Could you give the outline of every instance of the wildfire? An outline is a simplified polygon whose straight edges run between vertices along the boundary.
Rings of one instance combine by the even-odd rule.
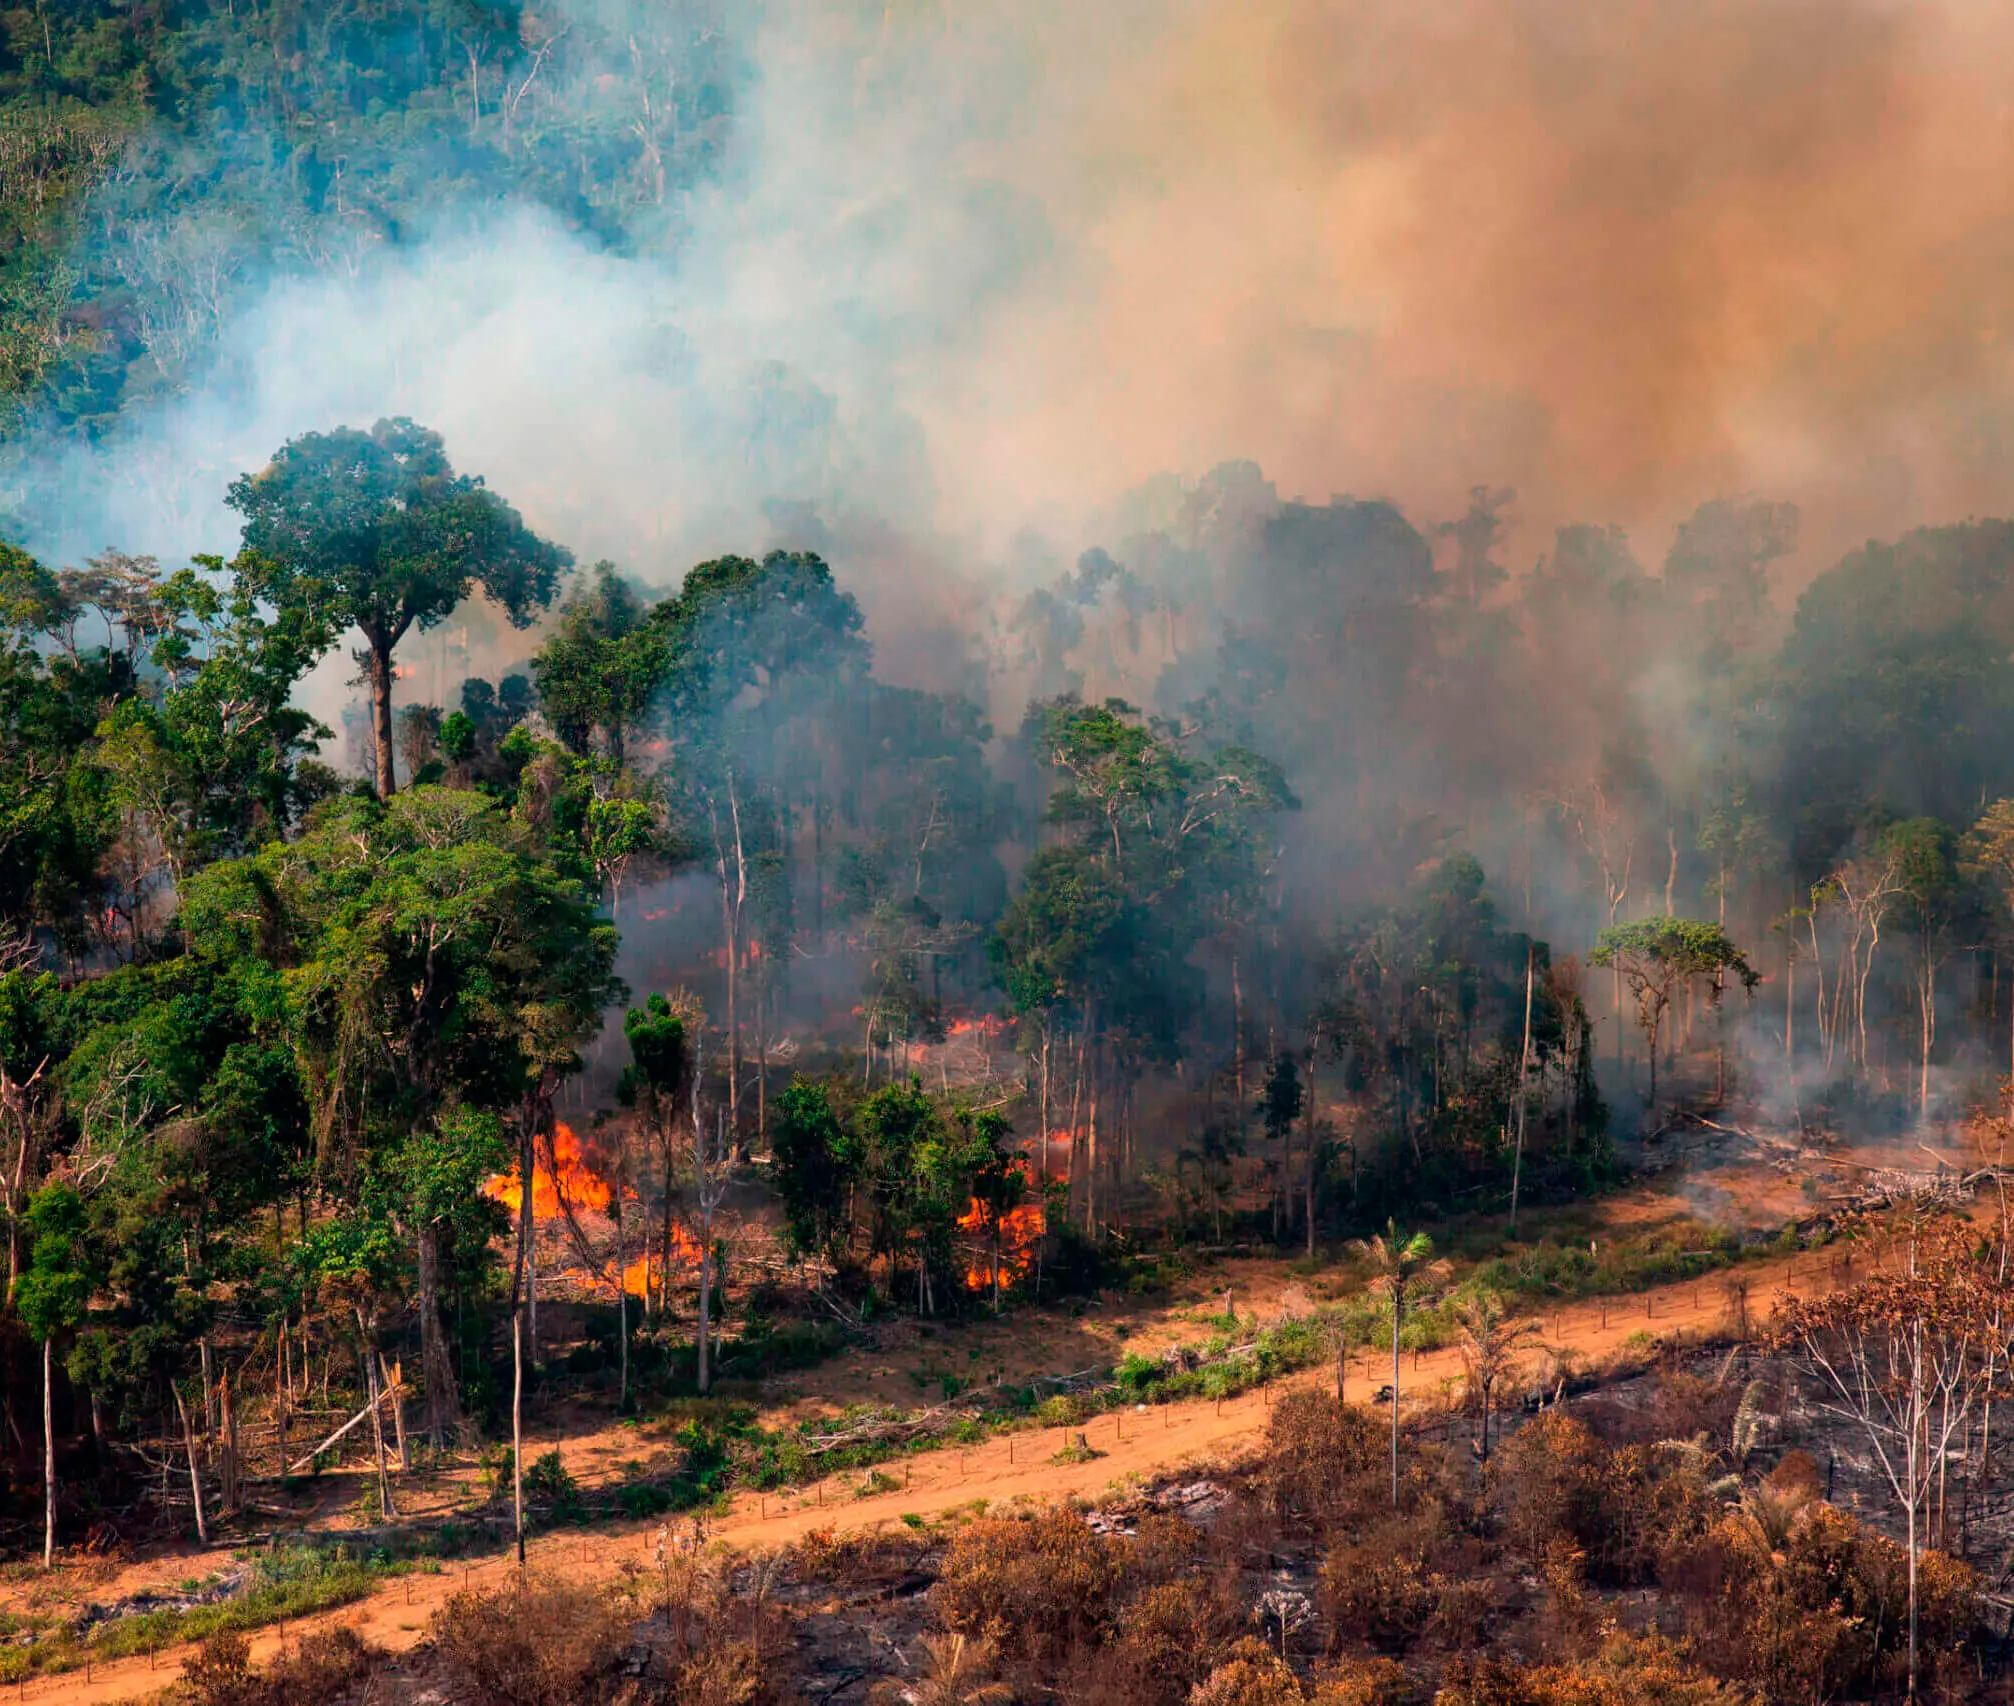
[[[955,1019],[948,1025],[947,1034],[950,1038],[973,1036],[989,1042],[1006,1030],[1006,1020],[994,1015],[979,1015]]]
[[[1002,1285],[1010,1285],[1025,1275],[1034,1265],[1036,1246],[1047,1228],[1042,1204],[1030,1201],[1010,1210],[1001,1218],[999,1230],[999,1274]],[[993,1283],[993,1235],[990,1217],[984,1205],[974,1198],[966,1214],[957,1221],[958,1228],[979,1240],[981,1247],[968,1266],[965,1277],[966,1289],[976,1292],[990,1291]]]
[[[535,1162],[532,1193],[533,1212],[542,1218],[557,1215],[561,1210],[561,1187],[567,1203],[575,1210],[605,1211],[612,1201],[610,1187],[587,1164],[575,1133],[565,1123],[558,1123],[553,1134],[551,1163],[542,1155]],[[505,1205],[515,1218],[523,1212],[517,1165],[507,1172],[494,1177],[483,1186],[483,1194]]]

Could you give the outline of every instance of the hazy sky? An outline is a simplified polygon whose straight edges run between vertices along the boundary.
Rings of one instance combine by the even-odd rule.
[[[229,334],[244,392],[202,391],[57,478],[76,482],[62,548],[229,549],[223,482],[298,430],[409,412],[442,428],[454,454],[587,556],[609,553],[660,579],[700,554],[755,542],[765,498],[874,518],[897,560],[935,559],[997,581],[1015,535],[1033,527],[1073,556],[1120,493],[1156,475],[1252,458],[1290,495],[1392,495],[1423,525],[1457,512],[1471,484],[1515,486],[1519,567],[1569,518],[1626,524],[1654,564],[1676,518],[1713,493],[1751,489],[1804,507],[1803,574],[1868,534],[2014,507],[2004,446],[2014,395],[2003,323],[2014,300],[2008,65],[2014,13],[1985,5],[1697,0],[1164,0],[932,0],[799,4],[760,14],[730,172],[693,207],[677,254],[598,255],[523,208],[346,277],[277,282]]]

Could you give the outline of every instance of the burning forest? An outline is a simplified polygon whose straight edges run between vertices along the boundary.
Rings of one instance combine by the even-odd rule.
[[[1948,4],[1526,6],[1125,0],[1108,7],[365,3],[79,0],[0,13],[0,1228],[0,1559],[156,1561],[182,1539],[366,1530],[384,1557],[443,1524],[512,1540],[585,1511],[811,1524],[838,1472],[862,1503],[914,1491],[912,1456],[1056,1432],[1040,1467],[1075,1474],[1109,1449],[1141,1486],[1191,1447],[1228,1448],[1223,1406],[1299,1381],[1234,1522],[1329,1549],[1174,1619],[1225,1635],[1184,1703],[1770,1705],[2005,1688],[1995,1404],[2008,1395],[2006,1141],[2014,1129],[2014,519],[2007,472],[2005,24]],[[1015,1615],[943,1612],[942,1699],[1133,1698],[1091,1649],[1150,1653],[1148,1596],[1041,1656],[1012,1650]],[[1536,1505],[1544,1449],[1693,1523],[1679,1553],[1583,1545]],[[1677,1614],[1626,1628],[1625,1589],[1680,1606],[1708,1574],[1744,1604],[1744,1643],[1825,1623],[1831,1670],[1753,1665]],[[1700,1430],[1592,1445],[1554,1412],[1609,1380],[1683,1379]],[[0,1682],[98,1660],[95,1606],[66,1621],[0,1583]],[[1581,1671],[1556,1697],[1442,1659],[1538,1622],[1529,1653]],[[1461,1561],[1517,1551],[1545,1605],[1457,1602]],[[1828,1443],[1827,1488],[1767,1457],[1765,1414]],[[685,1650],[664,1700],[749,1701]],[[1836,1466],[1867,1499],[1850,1544],[1829,1526]],[[1358,1634],[1394,1668],[1322,1680]],[[1297,1451],[1354,1490],[1345,1514],[1291,1467]],[[1820,1528],[1838,1542],[1830,1601],[1807,1593]],[[1397,1558],[1388,1606],[1366,1612],[1357,1579]],[[1125,1428],[1163,1403],[1164,1460]],[[700,1582],[701,1535],[654,1567]],[[1474,1414],[1466,1458],[1420,1441]]]

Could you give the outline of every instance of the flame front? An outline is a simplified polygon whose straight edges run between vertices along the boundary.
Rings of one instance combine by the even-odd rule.
[[[1030,1201],[1008,1211],[1000,1220],[998,1250],[999,1277],[1003,1286],[1017,1282],[1033,1268],[1037,1244],[1047,1228],[1042,1204]],[[972,1199],[967,1212],[956,1221],[959,1229],[979,1240],[980,1250],[968,1265],[964,1283],[969,1291],[982,1292],[992,1289],[994,1253],[992,1221],[987,1208],[977,1199]]]
[[[560,1214],[563,1190],[565,1203],[576,1212],[583,1210],[606,1211],[612,1200],[609,1186],[587,1163],[575,1133],[565,1123],[558,1123],[553,1134],[551,1164],[542,1156],[535,1161],[532,1194],[533,1211],[541,1218]],[[505,1172],[494,1177],[483,1186],[483,1193],[507,1207],[515,1218],[523,1213],[517,1165]]]

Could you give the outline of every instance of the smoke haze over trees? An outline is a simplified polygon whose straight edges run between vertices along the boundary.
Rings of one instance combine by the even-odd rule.
[[[221,1330],[340,1336],[375,1392],[377,1349],[410,1334],[434,1437],[499,1408],[483,1313],[506,1298],[537,1359],[535,1238],[503,1212],[564,1172],[560,1110],[578,1117],[618,1217],[596,1272],[670,1318],[688,1267],[699,1276],[696,1378],[710,1378],[717,1209],[753,1178],[773,1186],[794,1251],[921,1314],[1085,1282],[1117,1240],[1239,1232],[1307,1251],[1384,1225],[1590,1191],[1671,1099],[1743,1095],[1782,1121],[1930,1131],[2014,1069],[2014,524],[2006,471],[2004,27],[1952,6],[1472,5],[759,6],[99,0],[0,12],[5,529],[0,575],[0,1197],[12,1292],[46,1234],[65,1275],[30,1334],[122,1428],[167,1418]],[[952,1083],[950,1039],[983,1037],[983,1069]]]

